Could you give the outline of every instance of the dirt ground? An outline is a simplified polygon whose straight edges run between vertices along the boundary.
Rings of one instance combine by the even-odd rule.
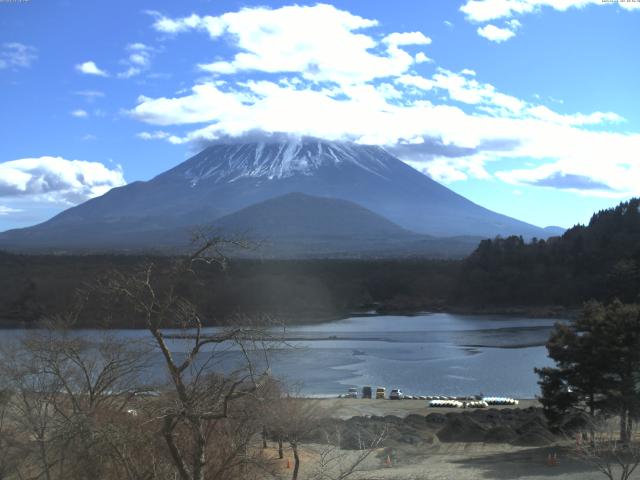
[[[571,443],[566,440],[543,446],[520,446],[503,443],[471,442],[467,443],[445,442],[436,439],[431,444],[407,445],[396,444],[391,448],[381,448],[372,453],[361,465],[357,472],[347,478],[355,480],[399,479],[406,480],[435,480],[516,479],[539,480],[566,479],[571,480],[589,480],[606,479],[593,467],[571,457]],[[432,413],[449,413],[452,409],[439,409],[429,408],[426,401],[412,400],[401,401],[348,399],[324,399],[316,401],[335,418],[346,420],[354,416],[388,416],[405,417],[412,414],[425,415]],[[339,478],[340,467],[335,465],[327,470],[328,476],[318,477],[320,459],[329,447],[316,444],[308,444],[303,447],[299,480]],[[332,455],[340,457],[342,466],[348,465],[358,457],[358,451],[337,449]],[[292,465],[293,457],[288,449],[283,460],[278,460],[282,479],[291,478],[292,470],[287,468],[287,459]],[[539,406],[534,400],[522,401],[519,406],[524,408]],[[556,465],[549,465],[549,455],[555,455],[558,461]],[[267,454],[275,458],[275,445],[270,445]],[[640,479],[640,472],[636,472],[630,479]]]
[[[372,455],[364,462],[362,469],[348,478],[358,480],[392,479],[397,480],[443,480],[510,479],[545,480],[557,479],[576,480],[604,480],[604,476],[593,468],[570,458],[561,448],[553,447],[536,448],[518,447],[508,445],[468,444],[453,443],[438,445],[419,454],[412,455],[388,464],[383,449]],[[299,479],[312,479],[318,470],[317,465],[323,446],[319,445],[306,446]],[[557,454],[558,466],[549,466],[547,462],[548,456],[552,452]],[[286,456],[282,463],[282,479],[289,478],[291,470],[286,469]],[[350,458],[354,459],[357,453],[352,451],[340,451],[345,455],[344,464],[348,463]],[[633,479],[640,478],[636,474]]]

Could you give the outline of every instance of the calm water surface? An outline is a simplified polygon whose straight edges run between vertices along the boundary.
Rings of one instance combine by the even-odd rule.
[[[421,395],[456,395],[469,394],[504,395],[530,399],[538,393],[537,378],[532,368],[552,365],[543,346],[556,320],[501,316],[444,314],[440,313],[411,316],[390,316],[356,317],[320,324],[288,327],[286,334],[292,348],[275,351],[271,356],[270,363],[273,374],[297,385],[301,392],[308,395],[334,395],[345,392],[348,387],[374,386],[399,387],[406,393]],[[109,333],[131,340],[148,338],[147,331],[116,330]],[[218,346],[223,351],[221,368],[229,368],[239,357],[239,352]],[[162,381],[161,359],[158,354],[148,375],[148,381]],[[0,331],[0,337],[7,342],[25,333],[19,330]],[[178,357],[187,347],[186,342],[174,341],[171,346]],[[82,335],[100,335],[94,331],[81,331]]]

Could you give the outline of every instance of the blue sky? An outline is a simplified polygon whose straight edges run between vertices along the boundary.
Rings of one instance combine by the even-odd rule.
[[[64,209],[124,183],[149,179],[189,157],[205,144],[228,137],[283,132],[382,145],[419,170],[483,206],[535,224],[568,226],[587,221],[593,212],[640,193],[640,64],[636,47],[640,44],[640,2],[605,3],[598,0],[458,0],[372,1],[309,2],[135,1],[32,0],[0,3],[0,205],[0,230],[36,224]]]

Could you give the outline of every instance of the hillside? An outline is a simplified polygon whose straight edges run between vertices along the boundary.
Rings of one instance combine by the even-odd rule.
[[[356,238],[393,236],[400,237],[415,237],[416,235],[402,228],[381,216],[352,202],[338,199],[317,197],[295,192],[271,199],[248,207],[214,221],[213,226],[220,229],[224,232],[241,233],[247,232],[251,236],[266,238],[301,237],[339,237]]]
[[[249,250],[234,250],[232,256],[272,258],[370,258],[415,257],[438,258],[463,258],[476,248],[481,237],[469,237],[440,238],[417,234],[404,229],[381,216],[352,202],[339,199],[316,197],[300,193],[291,193],[250,206],[215,221],[212,226],[213,230],[224,235],[251,239],[258,246]]]

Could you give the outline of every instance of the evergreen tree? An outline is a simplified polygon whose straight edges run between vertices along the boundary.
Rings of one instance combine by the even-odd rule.
[[[570,324],[558,324],[554,329],[547,344],[548,355],[557,363],[555,368],[535,369],[539,376],[542,395],[540,399],[550,422],[557,424],[563,415],[572,408],[586,408],[592,416],[601,413],[618,415],[620,419],[620,440],[625,442],[629,441],[634,419],[640,414],[640,392],[638,388],[638,373],[640,369],[640,304],[625,305],[617,300],[606,307],[596,301],[586,304],[580,317]]]

